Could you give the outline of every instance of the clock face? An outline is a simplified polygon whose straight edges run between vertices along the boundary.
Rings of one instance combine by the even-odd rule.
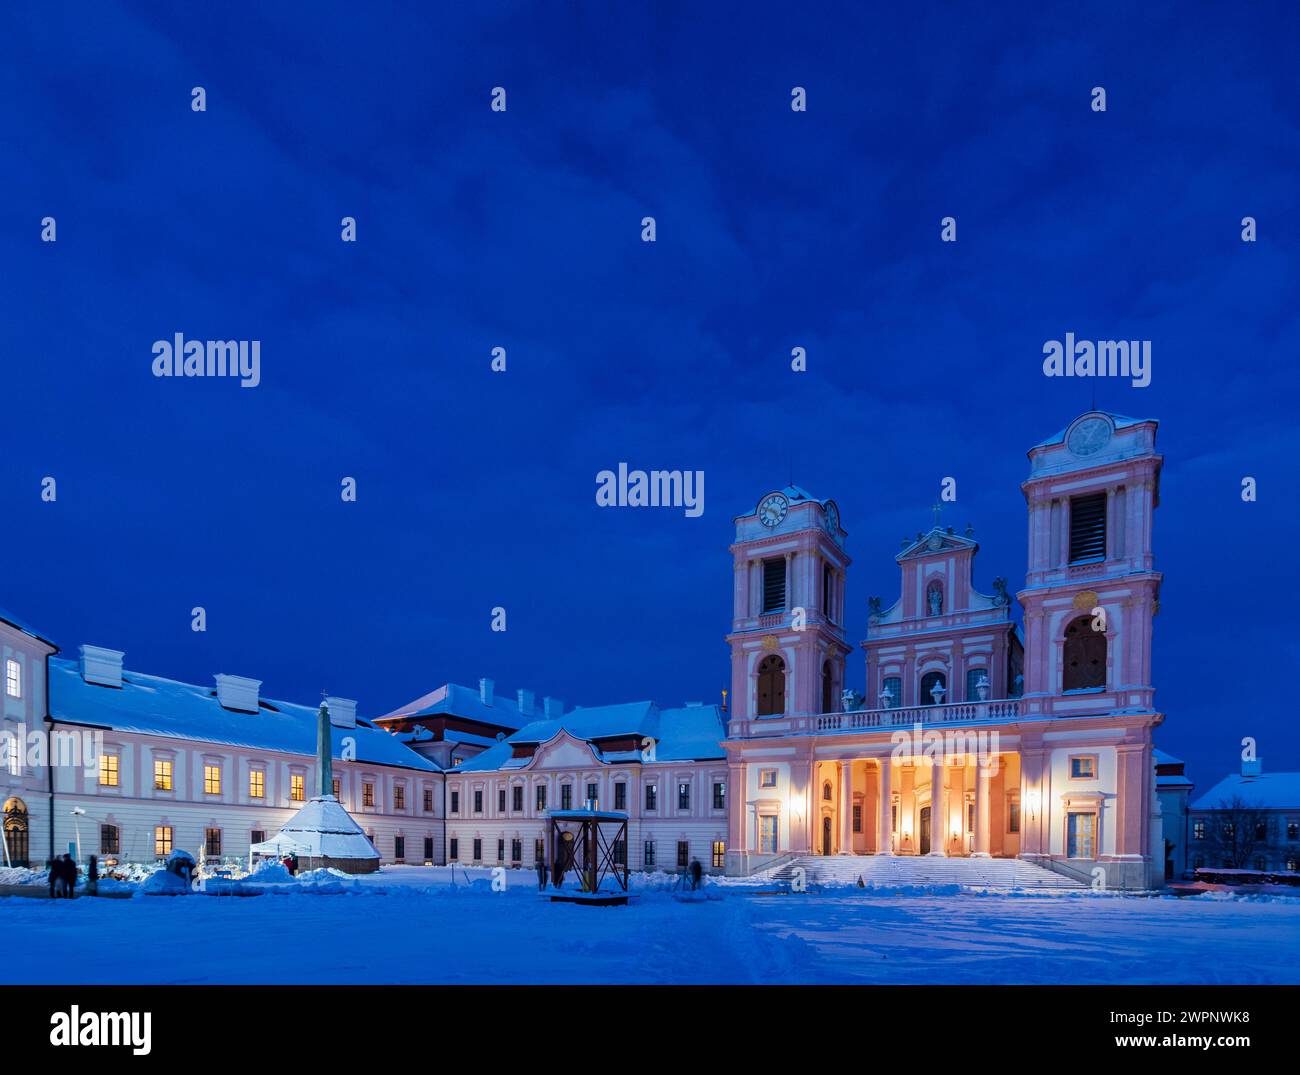
[[[764,525],[770,528],[774,527],[784,519],[788,509],[788,503],[785,497],[780,494],[770,494],[760,503],[757,513],[760,520]]]
[[[837,535],[839,527],[839,517],[837,508],[833,503],[829,503],[825,506],[827,527],[832,536]]]
[[[1094,454],[1104,448],[1110,439],[1110,426],[1103,418],[1091,418],[1077,424],[1069,435],[1068,444],[1069,449],[1074,455],[1085,456]]]

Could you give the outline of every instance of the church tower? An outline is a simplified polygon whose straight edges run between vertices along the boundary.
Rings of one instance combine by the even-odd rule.
[[[732,651],[731,735],[745,735],[750,722],[796,714],[838,712],[846,657],[850,651],[844,627],[846,573],[851,559],[844,552],[838,509],[834,501],[818,499],[794,485],[764,495],[751,513],[736,518],[736,541],[731,547],[734,566],[733,622],[727,639]]]
[[[1162,458],[1155,450],[1157,423],[1094,410],[1079,417],[1064,430],[1029,450],[1031,472],[1021,487],[1028,503],[1028,564],[1025,588],[1018,594],[1025,616],[1025,703],[1028,711],[1060,716],[1115,711],[1151,711],[1154,701],[1151,668],[1152,619],[1157,610],[1161,575],[1153,569],[1152,524],[1158,497]]]

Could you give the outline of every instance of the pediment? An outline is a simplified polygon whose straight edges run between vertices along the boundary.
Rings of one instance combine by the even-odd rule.
[[[928,533],[923,535],[903,549],[895,558],[899,562],[914,559],[918,559],[960,551],[975,551],[979,544],[973,539],[939,528],[934,528]]]
[[[576,738],[566,731],[560,730],[553,738],[538,746],[528,766],[532,769],[543,768],[568,769],[589,767],[600,760],[589,742]]]

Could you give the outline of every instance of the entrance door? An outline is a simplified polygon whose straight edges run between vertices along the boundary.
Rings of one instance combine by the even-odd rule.
[[[920,831],[919,835],[920,847],[920,854],[924,855],[929,853],[931,848],[931,808],[927,806],[920,809]]]
[[[832,824],[830,816],[824,816],[822,823],[822,855],[829,856],[832,852]]]

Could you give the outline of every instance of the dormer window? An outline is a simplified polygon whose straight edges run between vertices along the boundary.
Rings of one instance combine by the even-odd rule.
[[[783,611],[786,606],[786,562],[784,558],[763,560],[763,596],[762,613],[766,614]]]
[[[1106,555],[1106,492],[1075,497],[1070,500],[1070,529],[1069,560],[1071,564],[1104,560]]]

